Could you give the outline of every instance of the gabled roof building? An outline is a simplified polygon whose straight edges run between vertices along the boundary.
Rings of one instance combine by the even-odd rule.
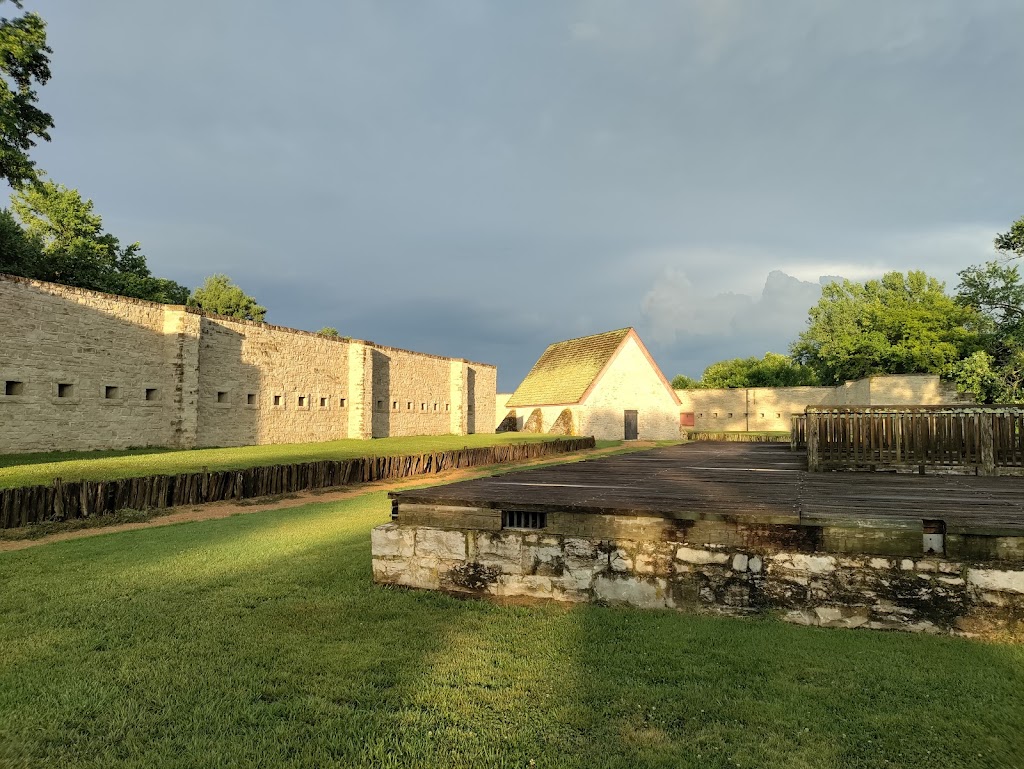
[[[555,343],[549,346],[507,402],[507,423],[515,419],[518,429],[528,432],[553,432],[594,436],[599,439],[678,439],[680,432],[680,400],[632,327]]]

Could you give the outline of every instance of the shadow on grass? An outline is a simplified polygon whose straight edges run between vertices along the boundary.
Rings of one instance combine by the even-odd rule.
[[[108,450],[65,452],[28,453],[18,454],[0,454],[0,468],[14,467],[41,464],[53,464],[71,461],[88,461],[88,460],[159,454],[182,451],[179,449],[155,447],[149,448],[137,448],[117,450]]]
[[[592,767],[1010,767],[1024,749],[1022,649],[913,635],[813,630],[778,623],[586,606],[505,607],[426,592],[384,588],[371,584],[369,528],[387,519],[388,504],[380,492],[350,500],[68,542],[0,557],[1,612],[0,717],[5,725],[0,762],[81,766],[253,765],[415,767],[525,766]]]

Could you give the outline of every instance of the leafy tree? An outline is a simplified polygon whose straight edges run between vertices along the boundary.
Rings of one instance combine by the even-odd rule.
[[[1012,338],[1024,344],[1024,287],[1018,266],[996,261],[991,261],[983,265],[970,267],[957,273],[961,280],[957,298],[963,305],[977,309],[991,323],[993,332],[1001,338]]]
[[[958,302],[946,294],[943,283],[918,270],[906,273],[891,272],[876,280],[859,283],[847,280],[825,284],[819,303],[811,308],[808,327],[790,349],[796,361],[812,368],[823,384],[836,384],[874,374],[945,373],[952,364],[982,348],[981,327],[983,320],[975,309]]]
[[[981,315],[982,340],[985,349],[951,367],[950,373],[961,391],[974,393],[980,400],[1010,402],[1024,400],[1022,385],[1024,378],[1024,286],[1018,266],[999,261],[992,261],[980,266],[972,266],[958,273],[961,280],[957,301]]]
[[[1012,224],[1010,229],[1006,233],[998,234],[995,239],[995,246],[998,251],[1003,252],[1011,258],[1024,257],[1024,215]]]
[[[12,207],[22,225],[22,239],[35,251],[4,267],[10,272],[28,277],[159,302],[181,304],[188,299],[188,289],[173,281],[152,276],[138,242],[123,247],[115,236],[103,231],[102,218],[93,211],[93,201],[83,198],[78,191],[48,180],[20,188],[11,198]],[[8,213],[8,228],[13,221]]]
[[[196,289],[188,299],[188,305],[219,315],[246,320],[263,321],[267,312],[266,308],[258,304],[254,298],[245,294],[241,288],[233,284],[228,276],[223,274],[215,274],[206,278],[202,287]]]
[[[1018,349],[1010,353],[1002,364],[998,364],[993,356],[984,351],[976,351],[969,356],[950,365],[945,375],[955,381],[958,391],[972,394],[980,403],[1003,403],[1020,402],[1024,397],[1024,352]]]
[[[333,327],[324,327],[316,332],[317,334],[329,337],[336,338],[340,338],[340,335],[337,329]]]
[[[730,359],[712,364],[705,369],[701,381],[701,387],[712,388],[779,387],[809,385],[817,384],[817,378],[813,370],[797,363],[788,356],[770,352],[760,359],[755,357]]]
[[[49,140],[48,130],[54,126],[51,116],[36,106],[37,96],[34,87],[44,85],[50,78],[48,54],[53,53],[46,43],[45,22],[36,13],[28,13],[15,18],[0,18],[0,177],[15,188],[38,181],[38,172],[28,153],[38,139]],[[16,8],[22,8],[20,0],[11,0]]]
[[[701,382],[685,375],[678,375],[672,379],[671,384],[672,388],[677,390],[692,389],[698,389],[702,387]]]
[[[42,258],[41,243],[28,235],[9,211],[5,209],[0,209],[0,272],[27,277],[36,277]]]
[[[769,352],[762,358],[755,357],[730,359],[711,364],[705,370],[701,379],[697,380],[681,375],[672,380],[673,389],[728,388],[805,386],[819,384],[816,375],[809,367],[798,364],[789,356]]]

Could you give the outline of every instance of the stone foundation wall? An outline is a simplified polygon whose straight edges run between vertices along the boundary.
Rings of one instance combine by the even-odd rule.
[[[662,540],[599,539],[545,534],[521,530],[457,530],[392,523],[377,527],[372,534],[373,570],[375,582],[482,596],[626,604],[646,608],[665,608],[732,613],[776,612],[789,622],[832,627],[859,627],[960,634],[969,634],[998,628],[1016,631],[1024,617],[1024,561],[969,563],[934,557],[897,557],[741,549]],[[656,522],[637,519],[639,529]],[[485,520],[491,511],[480,510]]]

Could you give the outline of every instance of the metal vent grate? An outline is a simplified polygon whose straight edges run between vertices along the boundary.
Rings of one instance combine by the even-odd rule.
[[[519,511],[502,511],[502,529],[542,529],[546,527],[546,523],[547,513],[543,512]]]

